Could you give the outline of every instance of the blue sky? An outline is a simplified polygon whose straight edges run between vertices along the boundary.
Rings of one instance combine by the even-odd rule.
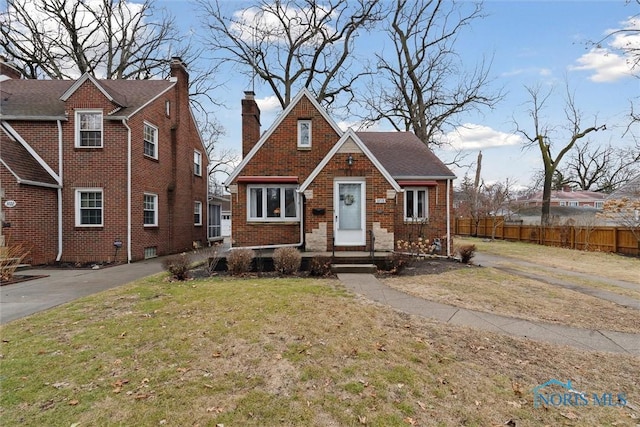
[[[629,145],[633,143],[631,135],[622,136],[627,123],[630,101],[640,95],[640,79],[630,75],[623,57],[608,44],[615,41],[610,38],[596,51],[588,42],[601,39],[607,30],[623,28],[629,17],[640,12],[640,7],[635,3],[626,5],[624,1],[489,1],[484,2],[485,18],[474,21],[459,38],[456,50],[471,68],[484,57],[492,60],[491,74],[494,78],[493,84],[505,91],[505,99],[492,110],[483,110],[482,114],[469,114],[459,118],[466,127],[447,135],[468,154],[466,163],[473,163],[480,148],[483,152],[482,177],[488,182],[509,180],[523,186],[530,183],[533,173],[541,168],[540,153],[534,148],[523,152],[521,140],[513,134],[516,122],[529,131],[532,124],[527,112],[529,97],[524,86],[539,86],[544,90],[553,87],[553,95],[545,112],[549,124],[563,126],[565,82],[575,94],[575,101],[586,125],[607,123],[607,131],[595,133],[590,138],[594,143],[603,144]],[[242,74],[234,78],[225,77],[225,84],[212,95],[226,106],[215,113],[227,132],[220,144],[240,152],[240,102],[244,90],[251,89],[251,83]],[[186,0],[163,0],[158,3],[173,12],[182,28],[199,28],[192,4]],[[255,92],[262,111],[263,131],[268,128],[279,112],[267,88],[256,83]],[[375,34],[357,41],[361,49],[377,43]],[[224,7],[233,8],[247,3],[228,1]],[[453,168],[460,178],[468,171],[464,168]],[[445,160],[452,155],[445,151],[436,151]],[[377,129],[386,130],[390,127],[382,123]]]

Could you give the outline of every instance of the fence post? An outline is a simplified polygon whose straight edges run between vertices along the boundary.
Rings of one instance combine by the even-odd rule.
[[[618,229],[617,227],[613,227],[613,253],[617,253],[618,251]]]

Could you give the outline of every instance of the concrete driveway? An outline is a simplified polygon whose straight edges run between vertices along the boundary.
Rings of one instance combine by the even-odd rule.
[[[161,257],[142,261],[94,270],[88,269],[66,269],[60,268],[30,269],[21,273],[31,275],[42,275],[46,277],[21,282],[0,287],[0,324],[4,324],[13,320],[21,318],[91,294],[122,285],[162,271]]]

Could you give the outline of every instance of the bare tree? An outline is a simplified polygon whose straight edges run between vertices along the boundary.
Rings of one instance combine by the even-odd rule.
[[[230,172],[238,163],[240,159],[238,153],[233,149],[220,147],[220,138],[225,135],[225,130],[219,121],[209,115],[204,117],[209,119],[199,124],[201,135],[209,162],[209,168],[208,172],[210,193],[217,195],[224,193],[224,188],[221,183],[220,176],[228,176]]]
[[[567,85],[564,113],[566,122],[566,135],[558,135],[550,124],[544,123],[543,111],[552,91],[542,93],[540,87],[525,87],[531,98],[531,106],[528,112],[534,122],[531,131],[524,130],[516,121],[517,132],[525,138],[525,149],[537,146],[540,151],[544,169],[543,193],[541,225],[550,225],[550,202],[553,177],[564,157],[575,145],[578,140],[593,132],[605,129],[605,125],[595,125],[583,128],[581,122],[582,117],[574,102],[574,95],[570,93]],[[567,142],[559,147],[555,157],[551,150],[556,149],[554,145],[555,140],[567,137]]]
[[[640,35],[640,28],[633,24],[634,20],[640,19],[640,13],[635,13],[627,19],[628,26],[608,32],[604,37],[592,43],[594,46],[599,47],[605,42],[613,39],[611,46],[620,50],[628,57],[632,69],[640,66],[640,44],[637,43],[637,39]],[[631,5],[635,3],[640,6],[640,0],[626,0],[627,5]]]
[[[586,190],[610,193],[627,182],[640,172],[640,145],[638,144],[634,147],[615,147],[610,144],[593,146],[589,140],[583,144],[577,143],[571,155],[568,159],[566,167],[562,168],[566,184],[574,186],[582,190]]]
[[[480,3],[459,3],[449,0],[396,0],[390,14],[390,19],[386,31],[393,44],[393,52],[381,52],[376,55],[378,62],[376,74],[364,106],[369,113],[366,118],[369,123],[385,120],[398,130],[413,131],[424,144],[431,145],[444,144],[437,136],[444,133],[446,125],[456,125],[456,118],[461,113],[475,109],[494,106],[502,97],[500,92],[490,93],[488,89],[490,64],[482,62],[469,72],[464,71],[462,59],[456,53],[455,46],[458,36],[473,20],[482,18]]]
[[[499,182],[491,184],[482,184],[481,203],[481,210],[485,216],[492,218],[492,229],[491,240],[495,240],[496,231],[498,226],[504,223],[504,218],[509,208],[509,204],[511,197],[511,188],[512,186],[508,179],[505,183]]]
[[[207,35],[205,41],[212,51],[220,54],[215,59],[233,62],[251,78],[258,78],[269,86],[283,108],[289,104],[295,92],[305,87],[315,94],[315,98],[329,106],[341,93],[351,94],[351,86],[360,74],[350,72],[353,61],[352,50],[359,31],[369,29],[380,17],[378,0],[329,0],[321,4],[314,0],[258,0],[255,6],[244,9],[229,16],[221,9],[219,0],[196,0],[202,12]]]
[[[54,79],[75,78],[86,72],[98,77],[108,78],[139,79],[159,75],[167,66],[171,56],[184,56],[186,49],[178,49],[180,38],[173,18],[164,12],[157,21],[153,0],[144,0],[141,4],[119,0],[78,1],[64,0],[7,0],[7,11],[1,16],[0,35],[0,47],[8,58],[16,63],[27,78],[49,77]]]

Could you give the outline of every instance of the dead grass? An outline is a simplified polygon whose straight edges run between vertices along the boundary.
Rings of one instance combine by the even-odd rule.
[[[500,426],[513,419],[519,427],[549,425],[600,425],[633,426],[638,424],[640,400],[640,357],[589,352],[457,327],[401,314],[349,295],[337,281],[305,279],[215,279],[170,283],[159,275],[2,326],[0,415],[4,425],[119,425],[336,426]],[[533,407],[533,388],[552,378],[571,380],[574,387],[589,394],[589,406]],[[592,394],[624,394],[628,407],[593,405]]]
[[[519,318],[573,326],[582,328],[610,330],[625,332],[640,333],[640,311],[577,292],[504,272],[491,268],[479,267],[456,270],[437,275],[426,275],[407,277],[390,277],[383,279],[384,283],[392,287],[425,299],[464,308]]]
[[[456,243],[465,242],[476,244],[477,252],[505,256],[536,263],[544,266],[561,268],[570,271],[596,275],[616,280],[620,280],[640,284],[640,259],[602,252],[590,252],[518,242],[500,241],[487,241],[475,238],[457,238]]]

